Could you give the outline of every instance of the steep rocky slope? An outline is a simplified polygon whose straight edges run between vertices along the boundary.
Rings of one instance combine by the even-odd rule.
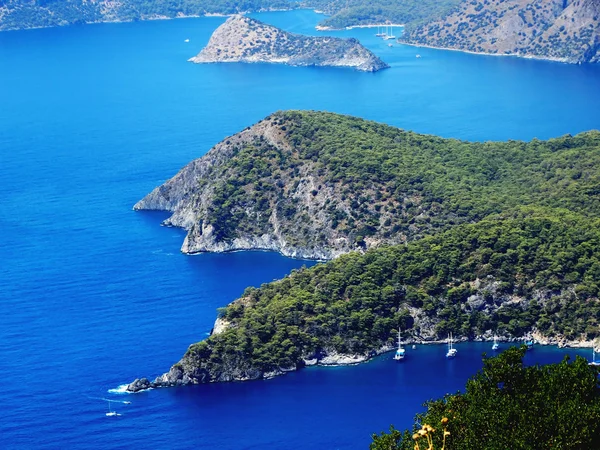
[[[360,44],[356,39],[344,39],[328,37],[318,37],[304,36],[286,32],[277,28],[247,17],[237,15],[231,17],[213,33],[208,44],[197,56],[189,60],[196,63],[233,62],[257,62],[280,63],[296,66],[328,66],[351,67],[361,71],[374,72],[389,67],[371,52]]]
[[[600,178],[600,134],[595,132],[543,142],[472,143],[421,135],[361,119],[329,113],[290,111],[276,113],[218,144],[203,157],[190,163],[171,179],[138,202],[133,208],[171,211],[172,215],[164,224],[185,228],[188,232],[181,250],[186,253],[213,251],[219,252],[246,249],[266,249],[301,258],[330,259],[353,250],[363,250],[374,246],[406,242],[466,221],[472,221],[520,204],[534,204],[568,207],[578,211],[599,213],[600,203],[589,201],[589,195],[596,196]]]
[[[573,63],[596,62],[600,61],[600,0],[465,0],[457,11],[440,20],[436,21],[408,30],[401,40],[407,43],[501,55],[505,54],[548,59]]]

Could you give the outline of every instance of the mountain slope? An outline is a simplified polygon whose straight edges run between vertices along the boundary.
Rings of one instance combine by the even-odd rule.
[[[507,54],[547,59],[573,63],[598,62],[600,58],[600,0],[477,0],[469,1],[465,0],[457,11],[443,18],[409,30],[401,37],[401,41],[412,44],[454,49],[493,54]]]
[[[488,143],[473,143],[422,135],[361,119],[329,113],[289,111],[276,113],[218,144],[203,157],[187,165],[175,176],[136,204],[135,209],[167,210],[174,213],[164,224],[185,228],[188,232],[181,251],[188,253],[250,249],[265,249],[278,251],[285,255],[304,258],[329,259],[350,251],[413,240],[460,223],[479,220],[487,215],[525,204],[565,207],[587,214],[600,216],[600,133],[592,132],[547,141]]]

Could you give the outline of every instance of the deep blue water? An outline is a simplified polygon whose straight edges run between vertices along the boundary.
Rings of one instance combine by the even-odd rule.
[[[212,145],[278,109],[305,108],[352,114],[427,133],[474,140],[546,138],[600,127],[600,67],[572,66],[536,61],[480,56],[386,44],[373,36],[373,30],[359,29],[331,34],[357,37],[393,66],[378,74],[365,74],[343,69],[299,68],[271,65],[193,65],[185,61],[200,50],[222,17],[123,24],[110,24],[0,33],[0,362],[1,444],[3,448],[143,448],[147,449],[332,448],[366,448],[372,432],[387,429],[390,423],[406,428],[424,400],[457,390],[480,366],[480,355],[490,345],[462,344],[457,360],[445,361],[442,346],[424,347],[410,353],[405,364],[394,364],[389,354],[362,366],[347,368],[313,368],[268,381],[155,390],[131,397],[107,392],[139,376],[157,376],[180,358],[189,344],[205,337],[212,327],[216,309],[239,296],[247,285],[258,286],[307,263],[261,252],[190,256],[179,254],[183,231],[158,226],[165,214],[131,211],[132,204],[192,159],[205,153]],[[313,33],[318,16],[310,11],[260,14],[263,20],[296,32]],[[528,355],[529,362],[559,361],[563,351],[538,347]],[[122,417],[106,418],[106,404],[93,397],[130,399],[131,405],[114,405]]]

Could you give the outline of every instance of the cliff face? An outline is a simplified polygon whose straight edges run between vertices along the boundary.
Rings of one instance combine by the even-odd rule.
[[[390,67],[364,47],[355,39],[345,39],[326,37],[314,37],[292,34],[250,18],[239,15],[230,18],[213,33],[208,44],[197,56],[189,60],[196,63],[233,62],[253,62],[282,63],[294,66],[322,66],[351,67],[361,71],[373,72]]]
[[[476,0],[463,2],[457,11],[438,21],[431,22],[408,31],[401,39],[405,43],[501,55],[506,54],[539,58],[574,63],[598,62],[600,58],[600,0]]]

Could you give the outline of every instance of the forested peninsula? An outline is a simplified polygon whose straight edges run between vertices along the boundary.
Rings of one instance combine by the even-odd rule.
[[[600,256],[600,133],[596,131],[544,141],[474,143],[422,135],[365,120],[328,113],[291,111],[276,113],[214,147],[136,205],[136,209],[165,209],[174,213],[166,223],[189,229],[183,248],[187,252],[260,248],[278,250],[287,255],[336,259],[245,292],[242,297],[221,310],[211,337],[191,346],[180,362],[154,381],[137,380],[128,387],[132,391],[159,386],[267,378],[311,364],[341,364],[361,362],[392,347],[399,326],[405,331],[407,341],[436,341],[451,331],[462,339],[485,339],[496,334],[509,341],[532,331],[552,342],[584,341],[598,336]]]
[[[189,60],[195,63],[220,63],[227,62],[264,63],[275,63],[293,66],[314,66],[347,67],[366,72],[374,72],[390,67],[355,39],[306,36],[287,32],[254,19],[240,15],[233,15],[214,31],[206,47],[196,56]]]

